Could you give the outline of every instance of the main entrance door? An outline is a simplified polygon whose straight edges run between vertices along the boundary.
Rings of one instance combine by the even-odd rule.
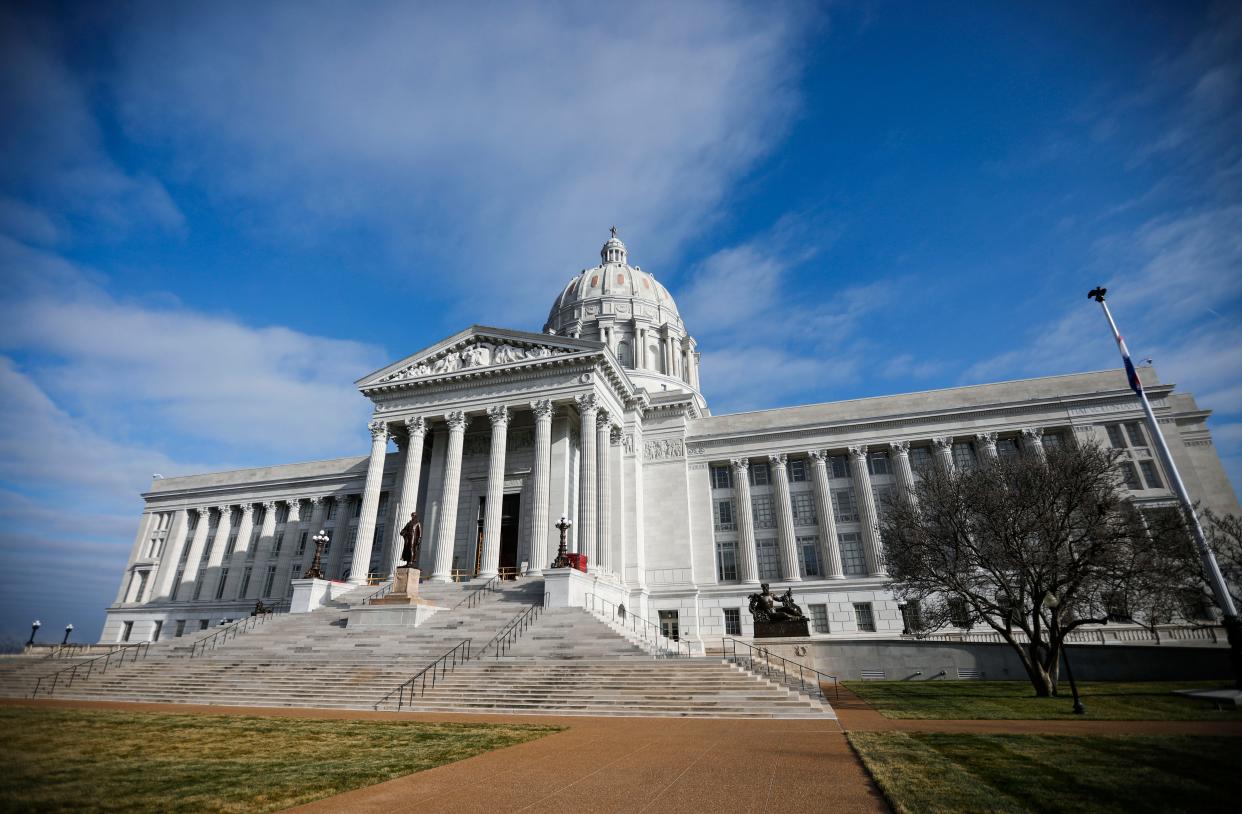
[[[503,574],[516,574],[518,551],[518,543],[520,527],[520,493],[503,495],[500,537],[499,565]],[[507,571],[502,569],[513,569]]]

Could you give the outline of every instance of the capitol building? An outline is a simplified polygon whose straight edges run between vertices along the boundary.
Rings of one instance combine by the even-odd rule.
[[[813,638],[895,638],[906,629],[902,609],[886,586],[885,556],[876,527],[885,506],[932,464],[967,468],[988,457],[1038,454],[1052,446],[1092,440],[1122,451],[1120,478],[1138,504],[1170,504],[1175,500],[1123,370],[1109,370],[714,416],[702,393],[698,346],[668,290],[650,273],[632,264],[614,229],[596,265],[573,276],[555,296],[541,332],[474,325],[357,380],[356,388],[374,407],[356,457],[157,479],[150,486],[132,550],[101,636],[104,643],[176,638],[287,600],[312,560],[317,532],[326,531],[321,565],[328,579],[359,585],[391,576],[402,552],[401,529],[416,510],[425,528],[418,567],[431,582],[516,578],[548,581],[551,600],[570,607],[596,597],[658,623],[668,637],[699,644],[724,635],[751,635],[747,596],[767,581],[777,593],[789,588],[808,615]],[[1140,373],[1190,493],[1207,509],[1237,513],[1239,507],[1205,424],[1209,412],[1144,366]],[[585,570],[553,569],[564,517],[567,549],[585,556]]]

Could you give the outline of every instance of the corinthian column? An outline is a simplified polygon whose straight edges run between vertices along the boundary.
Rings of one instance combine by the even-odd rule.
[[[424,417],[412,417],[405,420],[406,436],[403,440],[405,451],[401,480],[401,486],[390,547],[386,561],[386,573],[392,574],[395,570],[403,545],[401,531],[409,521],[411,515],[416,509],[421,473],[421,465],[426,429],[426,423]],[[411,567],[417,567],[417,563],[411,563]]]
[[[253,519],[254,503],[246,503],[241,506],[241,517],[239,522],[235,548],[230,561],[230,570],[223,596],[226,599],[236,598],[244,564],[253,530]]]
[[[948,436],[939,436],[932,439],[934,447],[934,453],[938,463],[946,472],[953,472],[955,468],[952,451],[952,437]]]
[[[497,575],[499,554],[508,421],[510,416],[507,406],[495,406],[487,410],[492,427],[484,522],[484,538],[479,577],[489,579]]]
[[[827,467],[829,456],[826,450],[814,450],[809,453],[812,464],[813,479],[821,541],[821,549],[825,554],[827,578],[832,579],[844,579],[831,496],[831,492]]]
[[[549,502],[551,429],[553,406],[550,400],[545,399],[530,403],[535,417],[534,457],[531,471],[532,487],[532,502],[530,536],[529,569],[532,574],[540,573],[549,560]]]
[[[599,570],[606,570],[610,567],[612,538],[611,529],[611,471],[610,460],[612,425],[607,410],[600,409],[597,416],[596,438],[598,489],[597,554],[597,566]]]
[[[1021,434],[1023,442],[1023,451],[1029,451],[1042,459],[1046,453],[1042,444],[1042,428],[1028,428],[1021,429]]]
[[[357,537],[349,581],[353,584],[363,584],[367,581],[375,528],[389,433],[386,422],[376,420],[368,425],[372,439],[370,455],[362,500]]]
[[[256,554],[249,583],[246,589],[246,596],[239,596],[239,599],[252,598],[257,598],[261,596],[263,583],[263,577],[270,558],[275,533],[277,501],[264,501],[263,506],[263,517],[259,537],[255,544]]]
[[[180,561],[181,552],[186,544],[189,510],[178,510],[175,515],[170,533],[170,539],[163,553],[157,575],[153,597],[167,599],[171,597],[176,576],[176,568]]]
[[[209,527],[211,507],[200,507],[193,510],[198,513],[198,519],[187,557],[185,571],[179,587],[175,592],[179,599],[185,599],[189,597],[206,544]]]
[[[219,573],[221,569],[229,535],[232,527],[232,505],[223,505],[218,507],[219,517],[216,533],[211,543],[207,562],[202,574],[203,584],[199,592],[199,598],[203,600],[212,600],[218,583]]]
[[[864,446],[849,447],[851,472],[860,512],[860,522],[868,573],[873,576],[886,576],[886,570],[883,564],[878,528],[878,520],[866,458],[868,448]]]
[[[785,581],[801,581],[793,519],[787,468],[787,454],[776,454],[769,456],[777,499],[776,504],[778,535],[782,564],[782,571]]]
[[[452,582],[452,563],[455,540],[464,436],[469,421],[463,411],[454,411],[445,416],[449,431],[441,496],[441,503],[435,540],[435,557],[433,573],[431,579],[438,582]]]
[[[579,484],[580,490],[578,526],[578,552],[587,555],[588,564],[595,564],[597,531],[596,521],[597,499],[597,467],[596,448],[597,400],[594,394],[576,396],[580,415],[580,442],[581,448]]]
[[[894,469],[898,487],[903,498],[912,502],[915,500],[914,491],[914,477],[909,456],[909,441],[900,441],[889,443],[892,459],[895,463]]]
[[[747,458],[731,459],[737,516],[740,569],[741,582],[755,584],[759,582],[758,574],[757,553],[754,531],[753,515],[748,477],[749,462]]]
[[[991,432],[989,433],[979,433],[975,435],[976,443],[978,448],[982,449],[986,459],[995,460],[998,458],[997,445],[997,433]]]

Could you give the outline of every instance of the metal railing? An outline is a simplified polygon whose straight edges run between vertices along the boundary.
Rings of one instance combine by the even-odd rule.
[[[451,581],[456,582],[470,581],[476,575],[474,571],[470,569],[451,569],[450,572]]]
[[[369,604],[375,600],[382,598],[391,592],[395,584],[395,580],[389,579],[387,582],[383,583],[379,589],[368,595],[363,600],[362,604]]]
[[[744,663],[751,673],[775,680],[778,676],[783,684],[790,686],[796,681],[804,692],[810,684],[820,696],[827,700],[823,687],[827,679],[832,682],[834,690],[834,700],[839,700],[839,682],[837,677],[780,656],[767,649],[730,637],[722,637],[722,656],[725,660],[740,666]],[[737,650],[739,644],[747,649],[740,657]]]
[[[147,656],[151,642],[142,642],[133,644],[126,644],[116,648],[103,655],[44,676],[39,677],[31,696],[33,698],[38,696],[41,690],[50,696],[62,682],[68,687],[76,680],[87,680],[96,672],[105,673],[109,667],[123,665],[127,659],[132,663]]]
[[[469,609],[478,606],[481,602],[484,596],[488,593],[498,592],[498,584],[501,578],[499,575],[488,580],[485,584],[474,591],[455,605],[452,609],[465,608]]]
[[[95,645],[83,643],[76,643],[72,644],[62,644],[53,646],[47,654],[40,657],[46,659],[63,658],[72,657],[80,653],[89,652]]]
[[[1166,641],[1200,641],[1220,644],[1226,641],[1224,628],[1217,625],[1159,625],[1154,629],[1138,625],[1112,625],[1072,630],[1066,637],[1066,642],[1078,644],[1145,643],[1160,645]],[[918,634],[903,634],[902,639],[938,642],[1004,643],[1006,639],[998,632],[984,630]],[[1013,636],[1020,643],[1028,643],[1028,637],[1021,630],[1015,630]]]
[[[266,607],[265,611],[245,617],[226,626],[218,628],[209,635],[196,640],[192,643],[190,652],[187,657],[194,658],[205,654],[239,635],[265,623],[271,617],[288,610],[289,604],[286,600]]]
[[[500,567],[498,570],[498,575],[501,580],[516,580],[521,574],[519,567]]]
[[[657,650],[660,657],[691,657],[692,649],[689,643],[665,636],[658,625],[634,614],[621,606],[605,600],[593,593],[587,593],[587,611],[595,613],[639,636]],[[597,603],[602,608],[596,609]]]
[[[439,676],[445,676],[459,664],[469,661],[471,657],[471,639],[465,639],[421,670],[408,680],[392,690],[373,705],[373,709],[378,710],[395,695],[397,704],[397,710],[401,711],[408,702],[412,706],[416,688],[420,697],[425,694],[429,677],[433,688]],[[404,701],[408,692],[409,702]]]
[[[482,658],[491,650],[495,659],[507,653],[509,649],[519,636],[537,620],[544,610],[543,605],[532,605],[509,622],[507,626],[494,636],[491,640],[478,650],[478,657]],[[545,605],[547,596],[545,592]]]

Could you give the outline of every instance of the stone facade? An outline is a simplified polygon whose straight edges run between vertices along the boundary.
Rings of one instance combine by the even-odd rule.
[[[374,406],[366,456],[154,480],[132,553],[102,635],[104,642],[172,637],[247,614],[259,598],[268,604],[286,599],[314,553],[311,539],[321,527],[332,539],[322,561],[328,577],[358,583],[391,575],[401,548],[400,529],[416,507],[425,531],[418,567],[434,581],[541,572],[556,555],[559,517],[573,521],[568,548],[588,555],[592,593],[696,641],[752,630],[745,598],[763,580],[781,592],[788,585],[811,616],[814,637],[835,638],[891,637],[903,630],[902,612],[888,590],[876,523],[887,499],[932,462],[968,467],[985,456],[1039,454],[1047,445],[1093,441],[1124,449],[1123,479],[1139,504],[1169,504],[1174,499],[1122,370],[1113,370],[716,416],[699,392],[699,356],[668,292],[650,274],[628,264],[626,248],[614,235],[601,249],[601,264],[576,275],[556,299],[542,334],[476,325],[356,381],[357,388]],[[1187,486],[1207,509],[1237,513],[1239,505],[1204,424],[1209,414],[1146,367],[1140,373]]]

